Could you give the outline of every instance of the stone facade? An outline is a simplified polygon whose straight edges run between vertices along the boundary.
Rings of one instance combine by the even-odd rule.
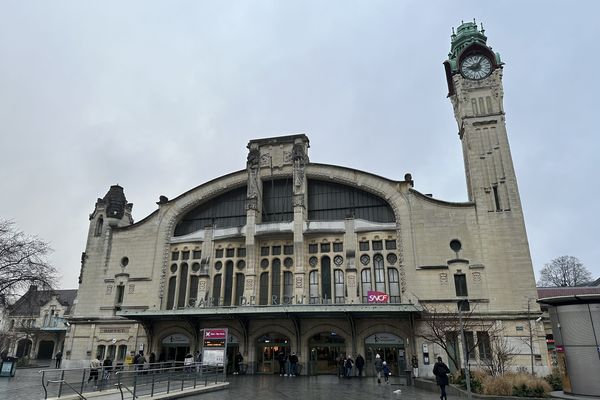
[[[205,183],[171,200],[161,196],[157,210],[134,225],[122,188],[114,185],[91,213],[87,246],[83,256],[79,296],[67,342],[69,365],[85,365],[94,352],[111,355],[121,361],[131,351],[155,352],[157,359],[177,359],[200,348],[202,328],[229,328],[231,355],[241,351],[252,373],[278,373],[275,357],[279,352],[296,352],[309,373],[336,373],[336,361],[344,354],[362,354],[370,363],[379,352],[391,363],[396,374],[410,366],[411,357],[417,357],[422,374],[429,374],[435,357],[444,355],[440,347],[421,338],[424,314],[433,308],[456,311],[457,300],[468,298],[473,316],[483,325],[502,324],[503,336],[519,344],[533,335],[533,354],[519,349],[515,365],[527,366],[532,358],[544,366],[543,331],[530,335],[521,328],[540,314],[532,311],[531,300],[536,298],[535,283],[516,178],[510,153],[503,110],[502,67],[498,62],[488,76],[475,82],[447,67],[450,95],[464,152],[469,201],[462,203],[447,202],[419,193],[409,173],[400,182],[353,169],[311,162],[308,157],[309,141],[306,135],[283,136],[249,141],[246,168]],[[389,295],[386,303],[369,302],[369,290]],[[474,352],[470,363],[478,365],[481,357]]]

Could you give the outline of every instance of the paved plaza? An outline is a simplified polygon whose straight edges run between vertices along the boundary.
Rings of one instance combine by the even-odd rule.
[[[320,400],[363,400],[367,398],[390,399],[414,399],[419,400],[439,398],[438,394],[400,385],[392,378],[389,384],[377,385],[375,378],[364,378],[340,379],[334,376],[325,375],[314,377],[301,376],[297,377],[287,377],[256,375],[245,376],[231,376],[227,378],[230,383],[229,389],[198,395],[190,398],[209,400],[275,400],[298,399],[301,395],[303,399]],[[41,377],[37,369],[18,369],[15,378],[0,378],[0,399],[23,400],[43,399],[43,391],[41,385]],[[402,390],[400,394],[394,393],[398,389]]]

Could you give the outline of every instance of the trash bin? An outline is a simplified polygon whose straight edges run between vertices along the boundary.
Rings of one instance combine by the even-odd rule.
[[[7,357],[6,359],[2,361],[2,363],[0,367],[0,376],[5,377],[14,377],[16,369],[18,358],[12,357]]]

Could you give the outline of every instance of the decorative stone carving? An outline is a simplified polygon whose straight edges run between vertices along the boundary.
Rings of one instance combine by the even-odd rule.
[[[207,281],[205,280],[200,280],[199,283],[199,291],[205,291],[207,286]]]
[[[304,164],[300,162],[294,164],[294,185],[298,188],[302,186],[304,179],[304,175],[305,173],[304,168]]]
[[[248,154],[247,159],[247,168],[250,170],[254,169],[258,169],[259,165],[260,157],[260,153],[258,149],[251,149]]]
[[[267,154],[263,154],[260,158],[260,166],[263,167],[270,166],[271,164],[271,158],[270,154],[266,153]]]
[[[472,275],[473,282],[478,284],[481,283],[482,279],[481,273],[479,272],[473,272]]]
[[[112,290],[113,286],[111,285],[107,285],[106,290],[106,295],[108,295],[112,294]]]
[[[293,207],[300,206],[304,207],[304,196],[303,194],[293,195]]]
[[[245,285],[246,289],[249,290],[254,290],[254,279],[252,278],[246,278]]]
[[[133,294],[135,291],[135,284],[130,284],[128,288],[128,292],[129,294]]]
[[[293,145],[292,153],[292,157],[294,162],[299,161],[303,163],[305,162],[306,156],[303,144],[297,143]]]
[[[295,278],[295,287],[298,288],[303,288],[303,277],[301,275],[297,275]]]
[[[246,201],[246,210],[258,210],[258,199],[256,198],[248,198]]]
[[[283,155],[283,159],[284,163],[288,163],[286,164],[292,163],[293,160],[292,153],[291,151],[284,151]]]
[[[440,284],[445,286],[448,285],[448,274],[446,273],[441,273],[439,274],[440,280]]]
[[[348,287],[356,287],[356,276],[352,274],[351,274],[347,276],[347,281]]]

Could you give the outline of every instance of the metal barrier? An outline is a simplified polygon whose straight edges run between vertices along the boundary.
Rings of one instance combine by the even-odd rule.
[[[146,369],[141,365],[120,365],[113,367],[103,367],[96,370],[88,368],[80,369],[52,369],[40,371],[44,393],[44,399],[51,397],[59,398],[63,396],[76,395],[81,399],[86,399],[85,394],[117,389],[121,392],[122,399],[126,391],[130,392],[134,399],[140,395],[149,395],[193,388],[201,384],[206,385],[225,381],[225,371],[222,364],[211,366],[198,363],[186,365],[182,362],[164,362],[162,363],[146,364]]]

